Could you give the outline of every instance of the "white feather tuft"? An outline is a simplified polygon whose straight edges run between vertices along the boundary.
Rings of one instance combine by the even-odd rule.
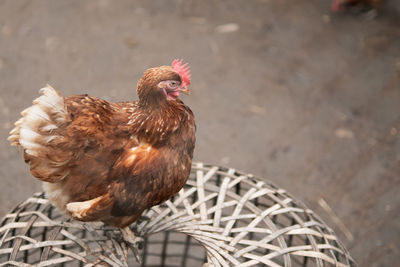
[[[50,118],[48,114],[38,105],[34,105],[30,107],[21,112],[21,116],[22,115],[25,117],[30,116],[37,119],[48,120],[50,120]]]
[[[20,141],[21,146],[28,150],[28,149],[31,150],[35,150],[42,149],[43,147],[43,146],[37,143],[31,142],[28,140],[27,140],[20,138],[19,143]]]
[[[64,98],[54,89],[49,85],[39,90],[41,96],[33,101],[33,105],[21,112],[22,117],[15,124],[15,128],[10,131],[10,135],[8,139],[12,142],[13,145],[20,145],[24,148],[26,153],[35,156],[39,155],[38,150],[43,150],[44,146],[59,136],[50,134],[59,127],[57,125],[65,121],[67,117],[67,111],[64,102]]]
[[[23,140],[31,142],[35,142],[42,137],[41,135],[34,131],[30,128],[28,128],[22,127],[20,130],[20,138]]]
[[[52,124],[47,124],[49,125],[46,125],[40,128],[41,131],[49,132],[54,130],[58,128],[56,125]]]
[[[68,194],[64,193],[63,190],[63,184],[61,183],[53,183],[43,182],[42,187],[46,195],[46,198],[50,200],[52,204],[54,204],[60,211],[64,211],[65,213],[65,207],[67,203],[69,200]]]
[[[94,204],[100,200],[103,196],[101,196],[96,198],[85,201],[79,202],[71,202],[66,205],[66,209],[71,213],[73,217],[80,219],[85,216],[87,211],[91,208],[92,208]]]
[[[23,121],[24,123],[24,118],[22,117],[14,123],[15,126],[19,126],[22,125]]]
[[[44,139],[46,143],[48,143],[52,141],[58,137],[60,136],[53,135],[53,136],[46,137],[45,139]]]
[[[18,128],[14,128],[9,132],[10,136],[14,135],[19,134],[20,129]]]

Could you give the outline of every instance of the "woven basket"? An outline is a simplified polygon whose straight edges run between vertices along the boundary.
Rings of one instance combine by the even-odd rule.
[[[39,193],[26,200],[3,218],[0,224],[0,266],[181,266],[240,266],[356,266],[350,255],[330,228],[300,202],[295,200],[284,190],[276,187],[267,182],[259,180],[248,174],[241,173],[235,170],[195,163],[186,186],[176,195],[168,201],[145,212],[140,220],[131,226],[137,235],[144,237],[145,241],[142,253],[143,263],[139,265],[132,256],[126,257],[126,249],[123,243],[117,242],[113,237],[118,230],[99,224],[86,224],[62,217],[44,197],[43,193]]]

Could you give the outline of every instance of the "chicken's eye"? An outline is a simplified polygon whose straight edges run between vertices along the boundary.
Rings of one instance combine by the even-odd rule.
[[[168,87],[171,89],[177,88],[180,84],[180,82],[175,80],[171,80],[167,82]]]

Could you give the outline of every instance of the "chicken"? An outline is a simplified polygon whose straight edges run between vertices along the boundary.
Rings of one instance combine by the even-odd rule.
[[[344,11],[349,7],[357,6],[365,8],[372,8],[370,7],[377,9],[381,7],[383,0],[333,0],[332,3],[331,7],[332,11],[338,12],[339,11]]]
[[[8,139],[15,145],[23,148],[25,162],[30,165],[31,174],[43,182],[43,188],[50,202],[64,213],[79,221],[101,221],[121,229],[126,239],[134,239],[128,225],[137,220],[143,211],[168,199],[183,187],[189,177],[195,142],[195,133],[196,129],[193,112],[178,97],[181,92],[188,93],[191,75],[187,65],[175,59],[171,65],[147,69],[137,84],[138,101],[132,101],[113,103],[88,95],[76,95],[64,97],[49,85],[39,91],[41,96],[34,100],[32,106],[21,112],[22,117],[17,121]]]

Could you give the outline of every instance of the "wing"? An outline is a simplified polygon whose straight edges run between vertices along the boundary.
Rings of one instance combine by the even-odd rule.
[[[146,144],[139,145],[131,142],[124,150],[115,162],[109,175],[109,185],[103,195],[84,201],[71,202],[67,204],[67,211],[76,219],[86,221],[100,220],[115,226],[122,227],[129,224],[138,218],[143,211],[151,206],[158,204],[163,200],[162,195],[169,193],[158,190],[161,186],[163,180],[158,178],[162,177],[166,167],[165,161],[161,159],[162,155],[158,149]]]
[[[149,144],[141,144],[130,148],[127,148],[116,162],[109,176],[115,180],[113,194],[116,202],[111,213],[115,216],[125,216],[130,213],[140,213],[144,210],[163,201],[163,196],[171,192],[165,192],[162,189],[168,175],[165,149],[158,147],[153,147]]]

